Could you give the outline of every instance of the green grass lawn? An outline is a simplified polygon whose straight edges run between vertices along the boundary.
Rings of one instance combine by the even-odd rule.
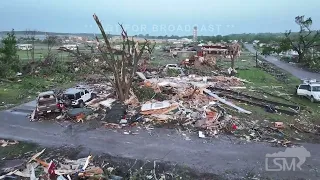
[[[255,67],[256,64],[254,55],[247,51],[243,51],[245,52],[242,52],[240,57],[235,61],[235,68],[239,70],[240,69],[246,69],[250,68]],[[219,68],[227,69],[228,68],[231,66],[231,62],[230,59],[220,58],[217,59],[217,64]]]
[[[48,50],[46,49],[35,49],[34,56],[35,56],[35,60],[42,60],[47,56],[48,52]],[[19,57],[19,59],[24,60],[30,60],[32,59],[31,54],[31,53],[32,52],[28,51],[19,50],[17,53]],[[69,55],[70,54],[65,52],[61,52],[59,51],[54,49],[53,51],[52,49],[52,53],[53,53],[57,54],[58,58],[63,58],[67,59],[67,58]]]
[[[2,158],[9,159],[14,159],[21,156],[26,153],[29,153],[34,151],[39,150],[39,147],[35,144],[23,142],[19,142],[18,144],[13,145],[9,145],[5,147],[0,147],[0,159],[4,159]],[[1,166],[1,161],[0,164]],[[12,142],[11,140],[10,142]]]
[[[250,68],[252,69],[244,70],[238,70],[238,72],[237,76],[240,78],[245,79],[253,83],[257,86],[266,84],[271,85],[279,85],[279,83],[272,75],[268,74],[262,70],[254,67]]]

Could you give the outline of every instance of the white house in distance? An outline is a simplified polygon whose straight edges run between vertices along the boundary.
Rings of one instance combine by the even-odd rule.
[[[17,44],[16,47],[20,50],[29,50],[33,49],[33,45],[31,44]]]
[[[261,41],[258,40],[255,40],[254,39],[253,44],[257,44]]]

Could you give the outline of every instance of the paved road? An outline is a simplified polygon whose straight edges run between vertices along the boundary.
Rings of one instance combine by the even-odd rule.
[[[286,178],[291,179],[303,178],[310,179],[320,179],[317,175],[317,171],[320,166],[320,144],[303,144],[306,149],[311,152],[311,158],[307,158],[306,162],[302,167],[303,171],[285,172],[265,172],[265,154],[272,153],[285,150],[285,148],[276,148],[264,143],[240,143],[235,139],[231,140],[221,136],[216,139],[200,139],[195,135],[186,133],[192,140],[187,140],[182,134],[174,130],[162,129],[156,129],[149,132],[145,130],[137,129],[138,135],[128,135],[103,128],[93,129],[86,125],[82,124],[77,124],[70,128],[67,123],[63,124],[59,124],[53,121],[49,122],[30,122],[26,117],[26,112],[31,112],[33,103],[29,103],[15,108],[15,111],[4,111],[0,112],[0,137],[33,142],[46,146],[60,146],[64,145],[75,146],[81,145],[95,152],[107,153],[113,156],[117,156],[135,159],[161,160],[188,166],[203,172],[218,174],[219,175],[228,173],[231,179],[243,177],[246,173],[251,171],[254,173],[278,179]]]
[[[318,73],[316,73],[310,72],[300,68],[288,63],[278,60],[276,57],[272,56],[267,56],[267,57],[259,55],[260,57],[269,62],[286,71],[290,73],[294,76],[300,79],[303,79],[308,78],[320,80],[320,74]],[[255,54],[256,52],[256,50],[254,49],[252,44],[244,44],[245,46],[250,52]]]

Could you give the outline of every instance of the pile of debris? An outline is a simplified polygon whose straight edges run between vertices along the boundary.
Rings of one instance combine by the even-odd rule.
[[[151,124],[156,125],[175,124],[190,129],[199,131],[199,137],[215,136],[222,132],[235,135],[247,141],[265,141],[272,142],[286,146],[292,143],[286,139],[291,138],[283,135],[283,131],[283,126],[277,126],[268,121],[263,125],[252,122],[249,120],[243,121],[239,121],[240,118],[233,116],[232,110],[244,114],[251,114],[251,112],[240,107],[234,104],[232,100],[243,102],[249,104],[260,107],[271,113],[277,112],[289,115],[294,115],[299,112],[300,107],[298,106],[276,102],[251,96],[231,89],[242,89],[246,88],[245,83],[250,83],[245,80],[236,77],[216,76],[208,76],[188,75],[190,76],[158,78],[146,79],[138,85],[142,88],[148,88],[154,90],[154,96],[148,100],[139,102],[137,96],[131,91],[131,96],[125,103],[127,109],[125,113],[122,113],[122,117],[126,117],[126,120],[119,117],[118,125],[112,124],[115,127],[121,128],[122,126],[131,125],[137,122],[147,123],[147,128]],[[166,96],[166,100],[156,100],[155,94],[162,94]],[[272,137],[282,134],[282,139],[280,140]],[[281,109],[270,105],[270,104],[281,106]],[[107,117],[105,120],[108,124],[109,119]],[[226,96],[227,99],[221,98]],[[281,122],[276,123],[281,124]]]
[[[15,179],[18,177],[21,179],[25,178],[29,178],[30,180],[43,179],[55,179],[62,180],[81,179],[85,179],[89,178],[94,179],[100,179],[105,178],[103,170],[99,167],[96,166],[91,163],[92,156],[90,155],[86,158],[75,160],[61,159],[63,160],[50,160],[49,164],[45,159],[38,158],[43,154],[45,150],[44,148],[41,152],[37,153],[30,158],[30,160],[25,163],[25,167],[20,169],[6,169],[6,174],[0,176],[0,179],[12,178]]]
[[[146,160],[141,160],[110,156],[105,154],[99,155],[90,155],[86,157],[78,159],[72,157],[79,156],[79,149],[61,147],[61,148],[50,149],[27,152],[23,154],[19,154],[19,157],[13,159],[11,158],[5,161],[4,166],[0,166],[0,179],[39,180],[76,180],[84,179],[97,180],[109,180],[142,179],[157,179],[161,180],[170,179],[208,179],[208,177],[217,177],[212,174],[198,172],[190,168],[165,162]]]
[[[235,77],[223,76],[216,73],[212,76],[202,76],[194,74],[182,75],[175,77],[153,78],[147,77],[141,72],[136,72],[139,78],[135,82],[134,88],[130,92],[130,98],[122,103],[118,101],[111,84],[93,84],[87,85],[90,89],[94,90],[96,97],[85,103],[85,106],[80,108],[71,108],[55,118],[61,120],[73,120],[77,122],[83,122],[89,120],[98,120],[106,127],[117,128],[121,128],[125,126],[133,126],[139,124],[154,125],[174,124],[182,126],[186,128],[200,131],[199,137],[211,136],[215,136],[222,132],[236,134],[244,129],[249,133],[243,133],[239,136],[247,140],[271,140],[262,136],[263,133],[268,135],[274,133],[281,134],[279,128],[272,126],[269,121],[265,127],[272,127],[266,129],[262,127],[259,132],[248,127],[256,127],[254,123],[239,121],[239,118],[231,115],[233,111],[249,115],[251,112],[236,105],[233,101],[240,102],[263,108],[268,112],[273,113],[283,113],[289,115],[295,115],[301,110],[299,106],[276,102],[270,100],[252,96],[238,91],[233,91],[233,89],[246,89],[245,83],[251,82]],[[266,130],[261,133],[262,129]],[[155,72],[152,76],[156,76]],[[169,68],[178,68],[174,67]]]
[[[160,93],[168,95],[168,99],[163,101],[159,101],[152,99],[141,104],[133,93],[129,100],[126,101],[126,105],[128,105],[127,116],[138,117],[144,121],[142,122],[152,122],[155,124],[167,123],[171,121],[175,121],[186,127],[190,126],[205,131],[205,134],[210,135],[217,135],[219,131],[231,131],[237,127],[234,117],[227,115],[226,111],[220,104],[225,104],[230,106],[236,110],[245,113],[250,114],[251,112],[243,109],[221,98],[206,88],[211,86],[228,87],[238,85],[243,85],[243,80],[233,77],[224,77],[220,76],[214,77],[207,77],[194,75],[190,75],[185,77],[177,77],[150,79],[146,79],[141,85],[141,86],[154,89],[154,93]],[[136,120],[132,120],[129,122],[136,122]],[[137,110],[137,106],[142,108]]]
[[[1,141],[0,139],[0,143],[1,147],[7,147],[5,146],[15,145],[19,143],[20,142],[13,140],[15,141],[6,140],[2,139]]]

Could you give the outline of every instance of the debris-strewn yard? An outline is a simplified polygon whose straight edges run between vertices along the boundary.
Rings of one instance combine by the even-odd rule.
[[[85,91],[96,94],[90,100],[84,100],[85,106],[73,105],[64,105],[60,114],[45,115],[37,117],[32,113],[31,120],[44,120],[71,121],[76,123],[97,122],[99,127],[114,128],[119,130],[126,127],[126,131],[118,131],[129,135],[138,135],[135,131],[130,131],[130,127],[137,126],[151,130],[156,127],[174,128],[191,131],[201,138],[217,137],[226,134],[231,134],[246,141],[263,141],[282,146],[291,146],[303,141],[318,141],[318,123],[311,119],[317,116],[317,105],[309,102],[294,95],[295,87],[301,81],[259,60],[257,68],[255,59],[245,50],[235,63],[236,71],[236,76],[229,76],[228,71],[228,65],[231,59],[217,59],[217,67],[209,67],[204,63],[186,67],[173,66],[175,62],[179,62],[182,58],[172,58],[169,53],[157,51],[153,54],[154,57],[148,64],[145,70],[136,74],[133,86],[130,92],[130,98],[123,103],[117,100],[117,96],[111,84],[105,81],[103,75],[86,75],[86,81],[72,89],[75,93]],[[68,102],[63,94],[71,90],[62,91],[57,96],[60,102],[64,103]],[[163,56],[167,59],[172,59],[172,63],[162,60]],[[164,67],[167,62],[170,66]],[[70,99],[75,102],[79,100]],[[78,97],[83,100],[82,96]]]
[[[133,85],[129,92],[129,98],[123,102],[119,101],[114,88],[106,79],[112,77],[111,73],[104,76],[93,71],[77,71],[78,77],[74,79],[62,79],[53,74],[49,77],[37,76],[18,76],[10,82],[4,82],[2,94],[8,93],[2,97],[7,104],[14,104],[26,98],[32,100],[42,91],[58,90],[53,92],[54,103],[59,102],[59,112],[54,113],[36,114],[39,109],[39,102],[29,119],[33,121],[54,121],[61,123],[68,121],[74,123],[89,123],[93,128],[110,129],[118,133],[130,136],[139,136],[139,129],[145,129],[150,133],[156,128],[174,128],[183,135],[186,141],[192,140],[184,132],[200,138],[218,138],[225,135],[232,135],[244,141],[257,142],[266,142],[276,146],[294,146],[306,141],[313,142],[319,142],[318,109],[318,103],[312,103],[307,99],[300,98],[295,95],[295,86],[299,84],[299,80],[262,61],[258,61],[258,67],[253,56],[244,51],[235,63],[235,76],[231,76],[228,71],[230,62],[229,58],[211,59],[209,67],[207,59],[201,60],[195,58],[194,64],[181,65],[183,58],[173,57],[168,52],[155,51],[151,59],[144,68],[140,68],[133,78]],[[36,177],[43,175],[48,176],[46,169],[54,163],[58,172],[66,178],[76,175],[88,176],[95,175],[108,178],[143,179],[160,179],[165,176],[175,179],[182,177],[206,178],[207,175],[200,175],[183,168],[177,167],[178,171],[170,171],[171,165],[154,162],[137,162],[130,160],[130,164],[109,160],[113,157],[103,156],[96,156],[90,162],[87,169],[82,169],[90,153],[77,157],[74,153],[68,154],[60,153],[60,150],[47,149],[38,158],[34,158],[30,163],[25,163],[36,153],[43,149],[29,144],[3,141],[2,160],[22,159],[19,167],[7,172],[13,172],[17,175],[32,176],[23,171],[32,164],[36,165],[35,171]],[[11,151],[9,147],[17,147],[17,151]],[[69,167],[70,163],[78,168]],[[68,148],[61,151],[70,152]],[[208,175],[211,179],[215,175]],[[86,66],[80,66],[81,70]],[[22,94],[21,99],[17,98]],[[149,167],[144,169],[139,167]]]
[[[263,61],[256,61],[254,55],[244,50],[235,62],[236,76],[231,78],[228,73],[228,69],[231,62],[228,58],[219,57],[213,61],[216,65],[208,65],[206,58],[199,63],[195,61],[194,65],[179,68],[165,67],[166,63],[179,66],[184,59],[180,57],[173,57],[171,53],[155,50],[152,54],[152,58],[143,65],[145,69],[140,68],[141,72],[135,76],[133,88],[130,92],[130,98],[123,104],[118,101],[114,90],[110,83],[106,82],[105,77],[95,74],[81,65],[76,77],[70,80],[70,76],[63,76],[63,73],[52,74],[48,77],[42,74],[34,76],[18,76],[10,82],[2,82],[1,95],[2,108],[7,108],[24,100],[33,100],[39,92],[58,88],[62,94],[66,87],[71,87],[75,81],[82,81],[86,88],[94,91],[97,96],[85,102],[86,107],[64,107],[61,114],[43,117],[38,119],[55,119],[59,121],[71,120],[75,122],[82,122],[94,120],[100,122],[101,126],[121,128],[125,126],[143,126],[147,128],[158,127],[165,127],[191,129],[200,137],[215,136],[227,133],[231,133],[247,141],[267,141],[284,145],[306,141],[318,141],[318,128],[316,120],[318,116],[318,103],[312,103],[307,99],[295,96],[295,88],[301,81]],[[274,123],[283,123],[282,128],[276,127]],[[65,101],[62,97],[57,95],[61,101]]]
[[[314,142],[319,142],[319,135],[318,128],[319,122],[316,120],[319,119],[319,103],[311,103],[309,99],[296,96],[296,86],[300,84],[302,81],[287,73],[282,71],[268,63],[258,60],[259,67],[256,67],[255,56],[246,51],[245,51],[236,63],[236,66],[239,67],[237,76],[243,79],[245,79],[251,82],[246,84],[245,83],[246,89],[237,89],[241,92],[268,100],[300,106],[300,112],[293,116],[291,116],[281,113],[272,113],[268,112],[264,109],[251,104],[243,103],[239,105],[244,108],[253,111],[252,115],[243,117],[248,121],[252,121],[256,124],[268,122],[283,122],[285,126],[282,133],[279,134],[280,137],[285,137],[299,142],[304,140]],[[219,63],[220,67],[228,67],[226,62],[220,61]],[[315,130],[314,133],[310,133],[310,130]],[[284,108],[280,106],[279,108]]]
[[[141,160],[127,159],[119,157],[112,157],[108,155],[97,154],[91,153],[80,147],[76,148],[65,147],[45,149],[35,144],[29,143],[5,140],[0,140],[0,179],[27,179],[34,180],[38,178],[41,179],[56,179],[60,180],[67,179],[114,179],[112,180],[129,179],[133,180],[144,179],[152,180],[161,179],[210,179],[214,178],[223,179],[223,177],[212,174],[202,174],[188,168],[164,162]]]
[[[195,46],[193,50],[171,47],[169,52],[155,48],[156,44],[147,40],[141,44],[131,41],[121,24],[123,45],[121,50],[113,48],[97,16],[93,15],[94,19],[101,31],[105,45],[97,39],[96,53],[93,46],[90,51],[71,50],[66,47],[60,47],[59,51],[70,54],[68,61],[57,60],[54,56],[49,56],[42,61],[26,62],[25,71],[2,81],[1,92],[2,108],[7,108],[24,100],[34,99],[36,105],[29,117],[33,124],[39,121],[55,121],[61,125],[65,122],[78,123],[88,123],[92,129],[111,129],[115,132],[130,136],[139,136],[139,129],[145,129],[150,133],[156,128],[172,128],[181,133],[186,141],[192,141],[185,132],[202,139],[219,138],[225,135],[232,135],[244,141],[253,142],[266,142],[272,145],[290,147],[306,141],[319,142],[320,128],[316,120],[319,116],[318,105],[295,95],[296,86],[300,84],[299,80],[268,63],[257,59],[245,50],[241,52],[239,43],[232,43]],[[81,159],[75,160],[56,151],[48,150],[56,154],[45,154],[45,150],[33,149],[39,153],[27,157],[29,161],[22,163],[22,167],[5,170],[8,176],[14,175],[29,178],[53,176],[62,179],[75,179],[70,176],[119,179],[123,178],[136,179],[152,179],[181,178],[181,172],[170,172],[166,170],[167,164],[162,165],[164,169],[159,170],[159,163],[153,162],[140,165],[134,169],[132,164],[121,168],[121,173],[115,171],[115,167],[103,161],[103,157],[93,160],[90,153]],[[3,141],[3,147],[18,146],[22,151],[25,146],[15,142]],[[22,152],[12,151],[7,157],[11,157]],[[68,131],[73,135],[72,125],[68,126]],[[149,167],[145,172],[144,165]],[[185,177],[190,175],[184,172]]]

